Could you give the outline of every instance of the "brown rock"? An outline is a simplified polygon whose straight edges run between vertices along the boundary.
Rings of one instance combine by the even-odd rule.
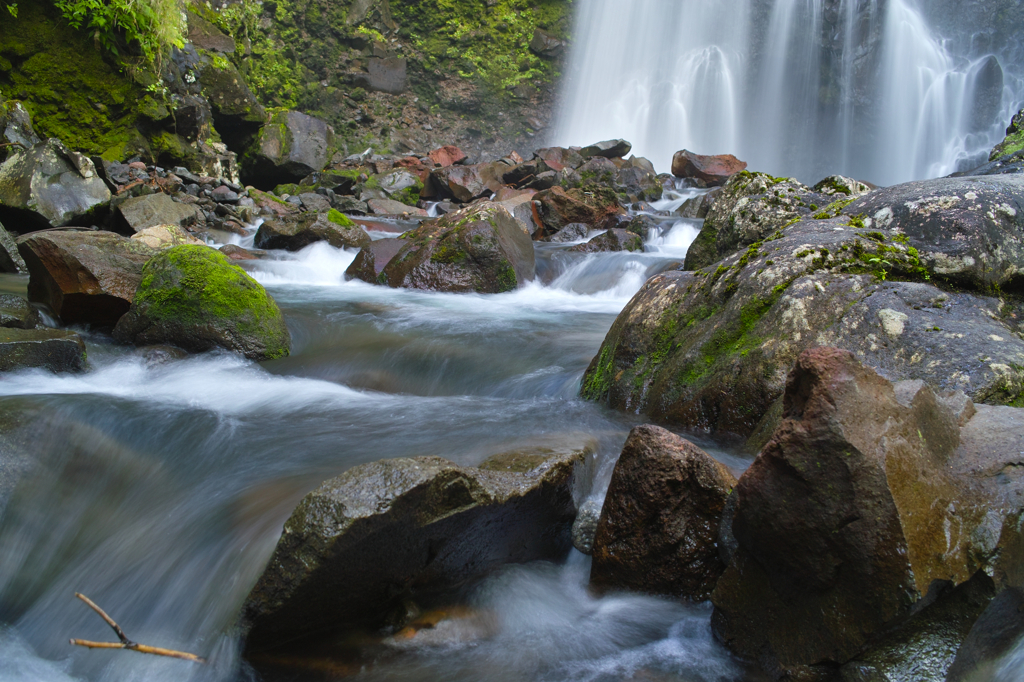
[[[828,347],[803,351],[786,384],[782,425],[736,486],[736,512],[731,525],[738,547],[713,594],[713,626],[718,637],[739,655],[757,658],[770,669],[848,661],[871,639],[911,612],[936,580],[961,585],[982,569],[1003,585],[1020,578],[1020,490],[986,481],[976,472],[991,470],[985,455],[964,448],[955,415],[924,385],[905,406],[898,400],[892,384],[858,362],[851,353]]]
[[[255,260],[262,257],[263,252],[258,251],[254,252],[234,244],[227,244],[218,249],[231,260]]]
[[[612,228],[584,243],[573,246],[567,249],[572,252],[588,253],[625,251],[634,252],[643,252],[643,241],[641,237],[624,229],[618,228]]]
[[[695,154],[686,150],[681,150],[674,155],[672,165],[672,174],[681,178],[697,178],[706,182],[708,186],[719,186],[725,183],[730,177],[747,168],[747,164],[730,154],[707,156]]]
[[[427,216],[426,210],[411,206],[395,200],[389,199],[371,199],[366,203],[374,215],[402,215]]]
[[[83,232],[62,231],[34,233],[18,239],[19,251],[27,264],[30,276],[28,291],[30,301],[45,303],[67,324],[86,323],[113,325],[128,310],[141,279],[143,266],[157,252],[145,244],[110,232]]]
[[[503,186],[502,178],[507,165],[497,162],[464,166],[450,166],[431,171],[429,190],[434,196],[454,199],[464,204],[480,198],[489,197]]]
[[[404,240],[395,238],[387,238],[373,241],[368,245],[362,248],[352,263],[345,271],[346,279],[358,279],[373,284],[381,283],[379,278],[383,270],[406,243]]]
[[[255,235],[254,244],[258,249],[284,249],[290,251],[297,251],[316,242],[325,241],[336,248],[362,248],[370,243],[370,237],[362,228],[338,212],[334,211],[329,213],[321,213],[307,214],[299,221],[273,220],[267,221],[262,224]],[[328,216],[335,216],[334,221]]]
[[[615,467],[594,540],[591,584],[604,588],[622,588],[699,600],[708,598],[724,568],[716,544],[722,512],[736,479],[726,467],[688,441],[658,426],[646,425],[632,429]]]
[[[457,146],[447,145],[429,152],[428,156],[437,166],[444,167],[448,167],[466,159],[467,155],[460,149]]]
[[[558,186],[535,194],[534,200],[540,202],[539,215],[544,227],[543,233],[533,235],[536,240],[556,233],[568,224],[581,223],[594,227],[608,215],[625,213],[613,191],[605,188],[591,188],[586,191],[579,189],[564,190]]]

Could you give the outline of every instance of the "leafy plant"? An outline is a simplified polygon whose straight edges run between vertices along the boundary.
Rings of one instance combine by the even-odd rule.
[[[165,50],[172,46],[182,47],[184,43],[184,16],[177,0],[55,0],[54,4],[73,28],[91,31],[96,43],[119,57],[126,48],[139,52],[147,65],[159,64]]]
[[[17,18],[17,3],[5,2],[5,6],[8,12],[12,17]]]

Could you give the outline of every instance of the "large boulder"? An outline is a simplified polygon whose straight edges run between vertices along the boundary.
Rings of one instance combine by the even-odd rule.
[[[535,277],[535,256],[531,238],[502,206],[488,202],[482,202],[462,210],[447,214],[439,219],[425,222],[415,229],[400,236],[406,243],[384,268],[377,279],[391,286],[454,292],[499,293],[512,290]]]
[[[397,238],[384,238],[386,239],[375,240],[362,248],[345,272],[346,278],[351,279],[357,279],[374,284],[383,283],[381,274],[386,266],[399,252],[407,244],[404,240]]]
[[[843,213],[863,221],[863,227],[905,237],[908,245],[917,249],[922,263],[940,279],[981,289],[997,287],[1006,290],[1016,290],[1024,286],[1024,175],[997,175],[995,176],[946,178],[906,183],[876,190],[845,206]]]
[[[891,380],[922,379],[943,390],[962,390],[978,403],[1012,403],[1024,395],[1024,345],[1016,331],[1011,304],[989,295],[941,290],[927,279],[933,276],[899,234],[890,236],[860,228],[843,218],[798,222],[780,231],[774,239],[759,242],[711,267],[691,272],[667,272],[649,279],[620,314],[583,378],[582,395],[621,409],[644,412],[658,421],[747,437],[759,431],[767,438],[773,429],[770,412],[782,394],[787,373],[801,351],[823,343],[846,349]]]
[[[428,152],[428,156],[438,167],[447,167],[463,161],[467,159],[467,155],[458,147],[451,145],[447,145]]]
[[[628,141],[621,139],[614,139],[595,143],[582,148],[578,151],[583,158],[600,157],[612,159],[617,158],[622,158],[631,151],[632,145]]]
[[[594,539],[591,583],[602,589],[618,588],[703,601],[710,595],[725,567],[719,556],[717,542],[722,511],[736,481],[729,469],[688,441],[660,427],[645,424],[631,430],[614,470]]]
[[[297,183],[310,174],[323,170],[329,160],[329,155],[334,146],[334,131],[325,121],[294,111],[277,111],[260,130],[252,144],[242,157],[243,165],[242,180],[261,188],[271,188],[284,183]]]
[[[747,168],[747,164],[730,154],[720,155],[699,155],[684,149],[676,153],[673,157],[671,170],[673,175],[682,178],[695,178],[703,181],[709,186],[721,186],[731,177]]]
[[[575,188],[567,191],[557,186],[534,195],[534,200],[539,202],[538,215],[543,225],[533,237],[540,239],[553,235],[569,224],[581,223],[594,228],[609,215],[625,214],[625,210],[620,205],[614,191],[606,187],[588,186],[584,188]]]
[[[485,463],[482,468],[466,468],[437,457],[386,460],[359,466],[325,483],[304,498],[287,521],[275,552],[243,607],[242,622],[247,631],[248,652],[284,646],[290,641],[333,630],[382,627],[406,601],[432,598],[489,573],[504,564],[562,558],[571,547],[570,532],[575,512],[572,490],[576,467],[586,455],[583,450],[513,467]]]
[[[194,353],[221,348],[240,353],[253,360],[273,359],[289,355],[290,335],[277,305],[262,287],[238,266],[232,265],[222,253],[207,246],[183,245],[163,251],[148,262],[142,272],[142,279],[129,310],[113,329],[114,338],[120,342],[141,345],[171,344]]]
[[[741,248],[765,239],[781,228],[827,207],[833,200],[790,178],[777,178],[763,173],[743,171],[731,177],[717,196],[707,213],[699,234],[689,248],[685,261],[685,269],[690,270],[706,267]]]
[[[495,162],[467,166],[461,165],[453,165],[433,170],[430,175],[428,189],[432,195],[441,198],[451,198],[464,204],[480,198],[489,197],[503,187],[503,176],[508,167],[504,164]]]
[[[51,139],[25,149],[17,149],[0,167],[0,216],[10,228],[19,234],[55,226],[69,225],[110,202],[111,194],[105,182],[100,178],[92,161],[80,153],[72,151],[57,139]]]
[[[236,48],[234,39],[220,31],[217,27],[197,14],[189,11],[186,15],[187,19],[187,38],[197,48],[229,55],[233,55]]]
[[[145,244],[110,232],[49,231],[30,234],[18,239],[19,252],[25,260],[30,277],[28,289],[29,300],[45,304],[68,325],[78,323],[112,325],[129,309],[142,275],[143,266],[157,252]]]
[[[1019,526],[1024,516],[1024,480],[993,481],[991,469],[1005,470],[1017,455],[1007,449],[976,454],[961,438],[961,430],[952,409],[925,384],[901,400],[891,383],[857,361],[851,352],[821,346],[802,353],[787,381],[782,424],[738,483],[731,532],[738,545],[713,594],[713,627],[718,638],[739,655],[757,659],[776,674],[806,666],[835,666],[851,660],[871,641],[911,614],[938,584],[962,585],[977,576],[998,588],[1020,583],[1024,543]],[[1017,431],[1010,440],[1020,440],[1024,431]]]
[[[272,220],[264,222],[258,230],[254,239],[254,245],[259,249],[284,249],[290,251],[298,251],[315,242],[325,241],[336,248],[363,248],[371,243],[371,239],[364,229],[338,211],[331,209],[327,212],[307,214],[297,221],[285,220]]]
[[[215,124],[228,146],[234,151],[240,151],[244,146],[260,129],[267,119],[267,113],[250,88],[242,75],[230,61],[222,56],[202,56],[199,77],[202,94],[211,106]]]
[[[162,225],[171,225],[179,227],[187,227],[195,225],[201,212],[195,206],[174,201],[168,194],[157,193],[128,199],[118,205],[115,212],[118,222],[119,231],[129,236],[146,229]]]
[[[62,330],[46,329],[24,329],[5,327],[0,329],[0,371],[9,371],[26,368],[41,367],[55,372],[78,371],[84,369],[86,353],[85,344],[77,333]]]
[[[173,225],[159,225],[146,228],[132,235],[130,239],[144,244],[155,250],[162,250],[183,244],[205,244],[180,227]]]

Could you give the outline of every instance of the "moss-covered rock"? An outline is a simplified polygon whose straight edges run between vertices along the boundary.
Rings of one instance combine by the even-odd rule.
[[[219,252],[206,246],[182,245],[166,250],[149,261],[142,272],[142,279],[128,312],[114,328],[114,337],[119,341],[138,345],[171,344],[192,352],[200,352],[219,347],[238,352],[255,361],[287,356],[290,348],[290,336],[282,315],[276,304],[263,287]]]
[[[512,290],[533,279],[535,272],[535,258],[532,240],[505,208],[496,203],[482,202],[460,211],[448,214],[437,220],[424,222],[421,226],[400,236],[406,243],[384,268],[376,281],[391,286],[454,292],[499,293]]]
[[[1006,130],[1006,136],[1003,141],[994,147],[989,156],[989,161],[994,161],[1002,157],[1014,154],[1024,149],[1024,108],[1013,117],[1013,118]]]
[[[242,156],[242,177],[245,182],[263,188],[275,187],[283,183],[297,183],[311,174],[323,170],[330,158],[330,154],[334,146],[334,130],[322,120],[295,111],[279,110],[272,114],[268,122],[260,130],[253,143]]]
[[[362,248],[371,244],[371,239],[364,229],[337,211],[333,209],[325,213],[307,214],[299,220],[270,220],[263,223],[258,230],[253,243],[258,249],[284,249],[290,251],[297,251],[316,242],[325,241],[336,248]]]

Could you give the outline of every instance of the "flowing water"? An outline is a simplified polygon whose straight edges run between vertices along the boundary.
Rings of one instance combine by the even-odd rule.
[[[259,365],[222,352],[184,358],[115,346],[101,333],[86,332],[91,369],[76,376],[29,370],[2,376],[0,389],[4,459],[0,479],[0,682],[270,680],[241,659],[232,626],[247,593],[273,550],[285,519],[305,492],[352,466],[381,458],[438,455],[468,466],[513,447],[597,439],[597,464],[585,495],[600,500],[629,428],[643,418],[609,411],[576,398],[581,376],[618,312],[649,275],[679,263],[696,231],[697,222],[663,217],[644,254],[569,254],[565,245],[538,245],[538,281],[502,296],[456,295],[391,289],[342,280],[354,253],[317,243],[296,254],[279,252],[247,266],[275,297],[287,317],[294,344],[292,357]],[[574,551],[562,562],[511,566],[477,586],[466,598],[474,613],[487,615],[486,627],[456,624],[475,633],[439,631],[423,644],[391,647],[384,656],[351,668],[298,669],[278,679],[319,681],[351,674],[370,680],[748,680],[750,674],[711,640],[708,608],[634,595],[593,596],[585,589],[590,560]],[[83,592],[107,610],[135,641],[207,655],[208,667],[127,652],[89,651],[69,646],[69,637],[110,641],[113,633],[73,595]],[[748,461],[704,442],[724,462],[741,472]],[[672,193],[658,208],[673,209],[689,195]],[[5,279],[5,289],[24,291],[24,279]]]
[[[700,154],[734,153],[755,169],[812,182],[839,172],[882,185],[943,175],[981,164],[1024,99],[1024,63],[1019,42],[1024,12],[1015,0],[948,2],[936,0],[826,0],[636,0],[625,7],[619,0],[581,0],[555,143],[580,145],[603,139],[624,137],[633,143],[635,154],[650,158],[658,168],[668,168],[673,153],[684,148]]]

